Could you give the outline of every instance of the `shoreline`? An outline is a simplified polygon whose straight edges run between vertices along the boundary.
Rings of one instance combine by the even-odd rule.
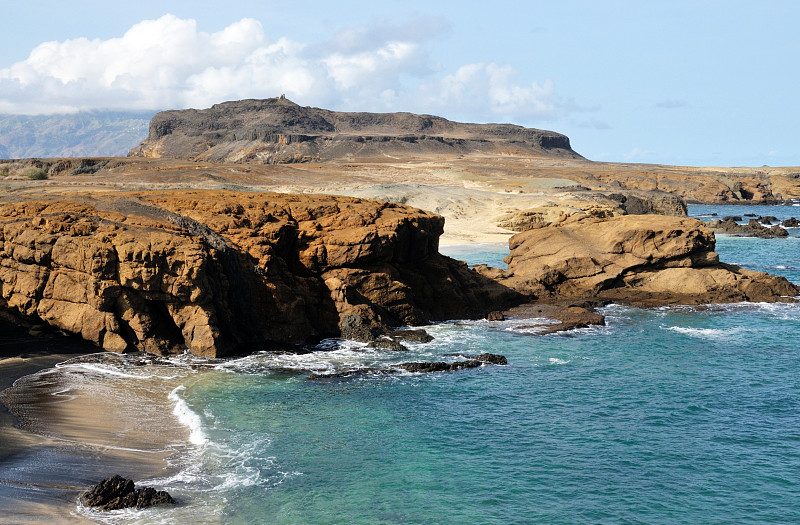
[[[74,338],[64,336],[40,337],[29,335],[25,330],[0,319],[0,333],[9,334],[0,344],[0,508],[4,508],[4,517],[15,523],[97,523],[77,510],[78,495],[106,477],[117,474],[139,481],[170,476],[180,469],[169,461],[189,444],[188,433],[176,419],[168,404],[169,387],[144,379],[93,377],[80,384],[80,378],[92,373],[92,355],[103,351]],[[148,424],[144,425],[134,411],[148,401],[163,418],[154,429],[150,417],[144,415]],[[79,365],[54,370],[56,364],[79,358],[89,363],[84,370]],[[120,403],[127,398],[131,399],[131,410]],[[15,407],[24,417],[18,417],[10,406]]]

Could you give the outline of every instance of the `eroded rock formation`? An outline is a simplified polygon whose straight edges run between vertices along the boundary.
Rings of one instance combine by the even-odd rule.
[[[569,217],[545,227],[532,229],[513,236],[510,241],[509,270],[503,271],[484,267],[478,270],[506,285],[530,296],[545,300],[568,297],[601,299],[642,304],[694,304],[745,301],[790,301],[800,290],[786,279],[721,263],[715,251],[715,237],[699,220],[651,215],[600,218],[583,215]]]
[[[478,316],[518,300],[518,295],[437,252],[443,225],[442,217],[404,206],[344,197],[191,191],[173,193],[61,198],[13,203],[0,208],[0,306],[28,320],[41,321],[115,352],[136,349],[162,354],[190,350],[193,354],[213,357],[271,342],[300,343],[334,335],[365,341],[377,339],[390,326],[424,324],[434,320]]]

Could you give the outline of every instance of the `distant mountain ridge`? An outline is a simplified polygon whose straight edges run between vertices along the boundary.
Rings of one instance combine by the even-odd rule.
[[[128,151],[146,137],[150,120],[157,111],[132,112],[114,111],[96,111],[73,114],[39,115],[0,115],[0,158],[36,158],[125,156]]]
[[[275,98],[226,102],[201,110],[190,109],[159,112],[152,118],[147,139],[130,152],[129,156],[156,158],[180,158],[234,162],[283,163],[341,160],[379,160],[420,155],[452,155],[473,153],[508,154],[572,158],[583,158],[571,149],[568,137],[558,133],[508,124],[472,124],[453,122],[438,116],[401,113],[340,112],[310,107],[303,107],[282,97]]]

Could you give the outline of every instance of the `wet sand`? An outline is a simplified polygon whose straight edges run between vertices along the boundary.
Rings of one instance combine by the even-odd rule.
[[[66,373],[51,368],[58,363],[77,358],[91,360],[98,349],[76,339],[57,335],[43,338],[34,337],[4,321],[0,321],[0,469],[0,523],[93,523],[77,512],[76,500],[80,493],[104,478],[117,473],[135,480],[168,476],[176,470],[167,460],[176,454],[176,444],[188,442],[188,432],[175,420],[166,401],[171,386],[162,381],[153,383],[136,379],[130,388],[121,380],[99,380],[95,377],[83,384],[64,384]]]

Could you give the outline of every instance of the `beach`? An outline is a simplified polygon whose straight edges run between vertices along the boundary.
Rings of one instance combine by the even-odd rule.
[[[176,453],[172,447],[188,441],[188,433],[176,420],[162,385],[144,385],[140,388],[120,388],[120,383],[88,381],[83,384],[77,377],[102,366],[95,363],[96,348],[75,338],[58,335],[35,337],[22,330],[4,322],[0,325],[2,356],[0,360],[0,400],[2,404],[0,416],[0,504],[9,523],[88,523],[94,521],[77,511],[76,501],[80,494],[102,479],[118,473],[138,480],[167,475],[175,470],[169,468],[169,458]],[[149,402],[150,410],[141,410],[140,405]],[[54,368],[59,363],[73,363],[77,364]]]
[[[5,389],[1,399],[23,418],[3,413],[0,500],[10,523],[341,523],[527,523],[718,521],[719,515],[734,521],[788,522],[798,518],[795,485],[790,482],[800,465],[793,443],[797,440],[797,349],[785,335],[796,328],[800,313],[796,304],[741,303],[644,309],[612,305],[602,309],[607,325],[536,337],[530,320],[452,321],[426,327],[434,341],[408,344],[407,353],[367,348],[365,343],[327,340],[307,354],[259,352],[247,357],[213,360],[183,356],[167,359],[135,354],[96,353],[94,347],[59,335],[41,339],[5,324],[0,375]],[[81,491],[115,473],[170,492],[180,502],[177,507],[99,513],[80,508],[75,501]],[[725,259],[800,280],[797,230],[787,240],[720,237],[717,247]],[[506,355],[510,364],[440,374],[369,374],[318,380],[307,379],[310,373],[334,373],[361,368],[384,369],[403,361],[445,361],[486,351]],[[507,250],[502,243],[442,247],[443,252],[473,264],[501,265]],[[792,213],[791,207],[773,207],[771,214]]]

